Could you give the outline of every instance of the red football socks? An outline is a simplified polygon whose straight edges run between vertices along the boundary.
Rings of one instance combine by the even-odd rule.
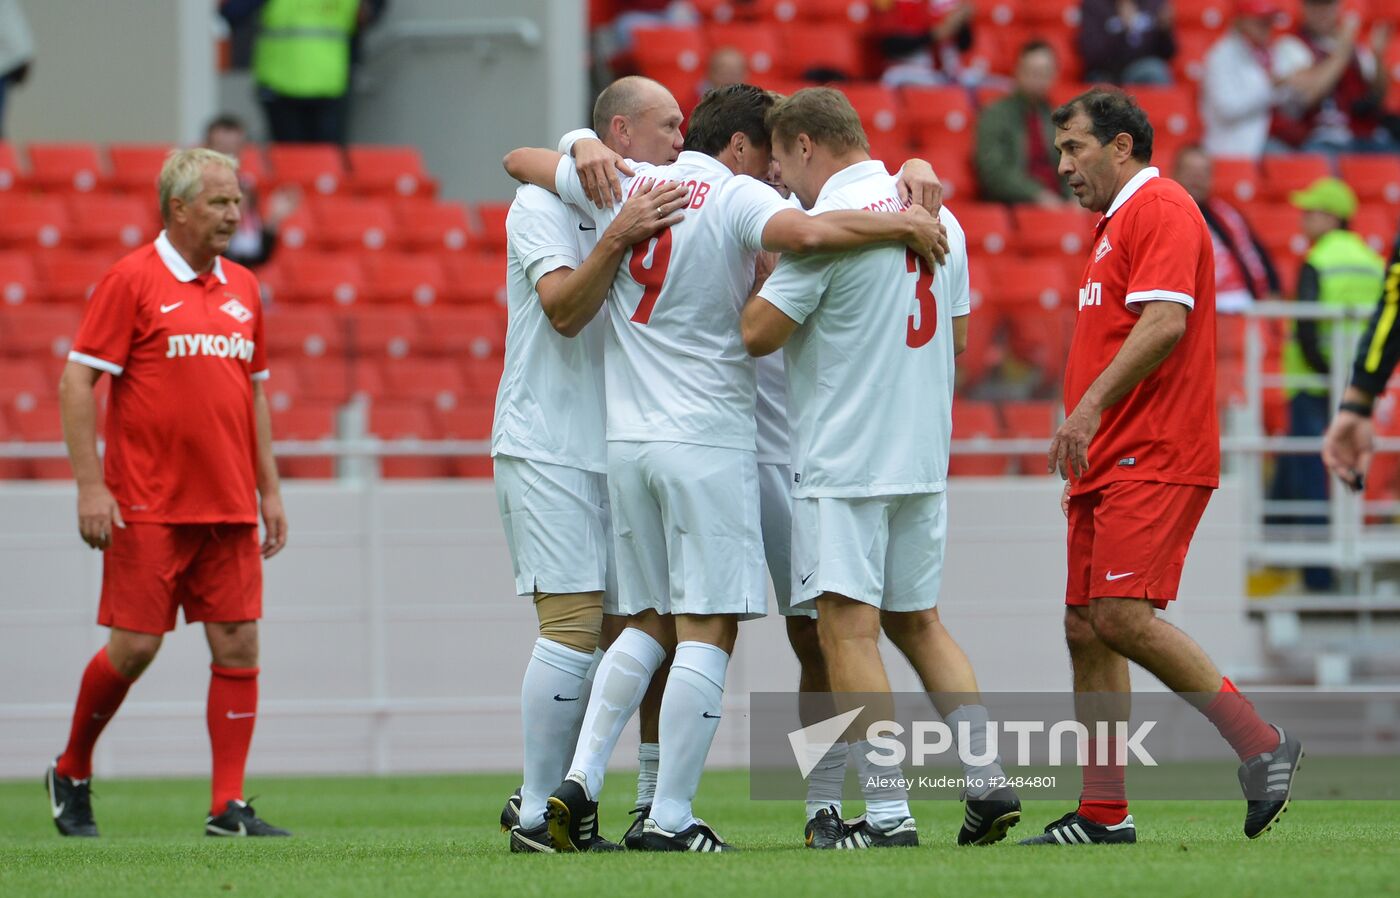
[[[111,718],[120,706],[134,680],[125,679],[114,667],[104,646],[92,658],[84,671],[74,711],[68,744],[57,763],[57,775],[80,780],[90,778],[92,773],[92,754],[96,741]]]
[[[1228,678],[1223,678],[1219,692],[1201,711],[1233,748],[1241,761],[1276,748],[1280,738],[1277,730],[1262,720],[1251,702],[1241,694]]]
[[[242,800],[246,761],[254,729],[258,698],[258,668],[226,668],[211,664],[212,674],[208,693],[207,720],[213,758],[211,816],[222,814],[229,800]]]
[[[1100,763],[1099,756],[1100,742],[1096,739],[1089,739],[1087,748],[1088,754],[1087,764],[1083,771],[1083,788],[1077,813],[1082,817],[1103,825],[1112,825],[1121,822],[1128,813],[1125,782],[1126,764],[1118,762],[1120,740],[1111,736],[1106,741],[1105,763]]]

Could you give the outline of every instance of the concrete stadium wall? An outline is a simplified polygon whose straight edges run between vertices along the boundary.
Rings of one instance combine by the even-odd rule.
[[[489,482],[401,482],[368,484],[293,482],[285,487],[293,537],[285,554],[267,564],[261,712],[250,768],[259,773],[450,771],[519,769],[519,683],[536,630],[530,604],[512,595],[512,574]],[[94,622],[100,581],[100,556],[81,545],[75,532],[73,488],[65,484],[0,483],[0,777],[32,777],[62,748],[81,670],[106,635]],[[951,526],[942,607],[949,627],[971,656],[985,691],[1068,690],[1068,667],[1061,636],[1064,528],[1056,481],[991,479],[955,481],[950,491]],[[98,745],[97,775],[201,775],[208,770],[204,712],[208,657],[200,629],[180,626]],[[1183,601],[1169,616],[1201,640],[1227,673],[1248,673],[1260,662],[1260,637],[1244,614],[1239,492],[1228,485],[1213,501],[1196,539],[1182,586]],[[748,693],[796,688],[796,667],[777,616],[743,625],[712,761],[719,767],[746,763]],[[888,658],[895,689],[919,689],[909,666],[891,652]],[[614,760],[622,767],[634,766],[636,728],[631,726]],[[1137,671],[1138,688],[1152,688],[1151,677]]]

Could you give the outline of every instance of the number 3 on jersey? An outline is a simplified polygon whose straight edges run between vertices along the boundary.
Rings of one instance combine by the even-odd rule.
[[[647,247],[640,243],[632,248],[629,269],[631,275],[643,288],[642,297],[630,320],[646,326],[651,317],[668,270],[672,245],[671,230],[668,228],[655,237],[651,238]]]
[[[918,304],[917,320],[914,314],[909,315],[906,341],[908,346],[917,349],[929,343],[935,335],[937,328],[937,302],[932,290],[934,276],[932,271],[925,271],[923,260],[912,250],[906,250],[907,271],[917,274],[916,297]]]

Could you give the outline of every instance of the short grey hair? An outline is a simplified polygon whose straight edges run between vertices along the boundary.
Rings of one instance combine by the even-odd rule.
[[[173,149],[167,156],[158,178],[160,212],[163,221],[169,221],[171,197],[178,197],[188,204],[203,190],[203,172],[208,165],[221,165],[236,173],[238,169],[238,161],[228,155],[206,148]]]
[[[602,91],[595,102],[593,113],[593,129],[600,139],[606,139],[613,118],[619,115],[629,118],[639,114],[648,88],[654,86],[666,91],[665,86],[654,80],[643,76],[633,75],[619,78]]]

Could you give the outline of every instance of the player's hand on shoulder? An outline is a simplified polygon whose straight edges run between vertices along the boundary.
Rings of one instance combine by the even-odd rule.
[[[572,152],[581,184],[588,195],[598,208],[609,208],[623,200],[619,174],[629,176],[635,174],[623,157],[610,149],[599,140],[592,138],[582,138],[575,143]]]
[[[111,545],[112,531],[114,527],[125,528],[117,501],[104,483],[98,483],[79,487],[78,500],[78,512],[80,533],[85,543],[95,549],[104,550]]]
[[[645,191],[634,194],[623,206],[604,234],[617,240],[624,246],[630,246],[648,239],[684,219],[681,210],[688,201],[689,193],[687,187],[672,182],[656,183]]]
[[[936,216],[940,208],[943,190],[941,183],[931,165],[922,159],[909,159],[902,168],[897,178],[897,188],[900,199],[907,204],[919,206]]]
[[[755,268],[755,278],[751,294],[757,294],[776,267],[780,259],[780,253],[761,251],[757,254]]]
[[[288,533],[288,524],[282,499],[279,492],[260,496],[261,512],[265,527],[265,537],[261,547],[261,554],[264,559],[269,559],[279,553],[286,545]]]
[[[910,216],[913,226],[912,234],[904,242],[930,265],[942,265],[946,260],[949,250],[949,244],[946,229],[938,219],[921,206],[912,204],[903,214]]]

